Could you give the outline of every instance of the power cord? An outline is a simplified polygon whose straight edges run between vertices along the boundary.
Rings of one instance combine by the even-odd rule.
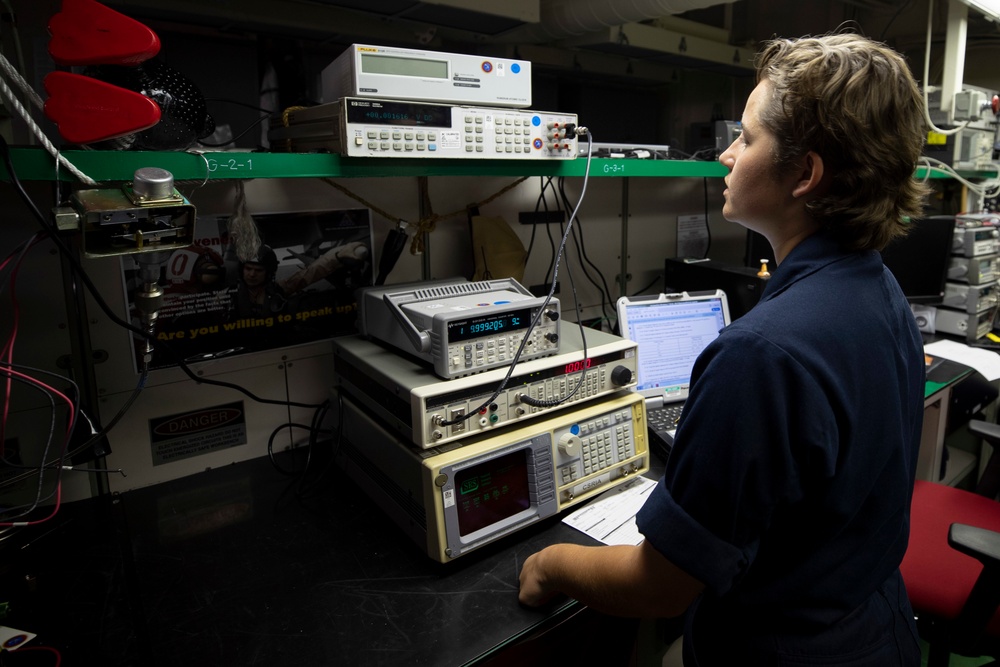
[[[581,266],[589,265],[597,274],[602,284],[598,284],[584,267],[584,274],[601,295],[602,299],[601,307],[602,316],[607,319],[608,315],[605,306],[613,312],[614,308],[611,292],[605,277],[597,265],[591,260],[586,251],[583,224],[580,218],[576,216],[576,227],[572,233],[578,256]],[[565,177],[559,179],[558,191],[563,205],[569,210],[570,204],[565,188]]]
[[[581,193],[563,234],[556,256],[549,291],[544,301],[526,331],[503,380],[489,397],[476,408],[463,415],[459,415],[452,419],[439,421],[439,426],[449,426],[464,422],[488,407],[506,387],[522,354],[531,332],[534,328],[553,297],[558,280],[559,265],[564,251],[567,239],[573,227],[573,222],[586,194],[592,160],[593,139],[587,127],[576,126],[571,128],[567,126],[567,132],[572,131],[579,137],[587,136],[588,142],[588,153]],[[552,407],[566,402],[576,394],[585,379],[587,368],[582,368],[580,374],[580,380],[564,398],[548,400],[536,399],[523,393],[518,394],[518,399],[528,405],[536,407]],[[587,358],[587,344],[583,326],[579,316],[579,304],[577,303],[578,324],[581,330],[584,358]]]

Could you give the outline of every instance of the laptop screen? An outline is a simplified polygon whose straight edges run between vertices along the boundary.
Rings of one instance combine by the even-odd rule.
[[[718,289],[714,292],[663,294],[656,297],[622,297],[618,303],[619,322],[621,335],[635,342],[637,346],[638,391],[649,398],[662,397],[665,403],[687,398],[693,366],[696,358],[730,321],[725,293]]]

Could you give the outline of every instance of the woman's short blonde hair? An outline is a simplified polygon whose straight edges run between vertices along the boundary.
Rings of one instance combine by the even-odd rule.
[[[778,138],[775,159],[779,169],[797,168],[806,152],[813,151],[821,156],[832,181],[822,195],[810,201],[807,207],[816,220],[837,234],[844,246],[852,250],[882,249],[894,238],[906,233],[906,217],[922,217],[927,188],[913,176],[925,143],[926,136],[921,93],[903,57],[885,45],[852,33],[793,39],[775,39],[767,42],[757,57],[757,81],[765,79],[771,83],[773,96],[761,109],[760,121]]]

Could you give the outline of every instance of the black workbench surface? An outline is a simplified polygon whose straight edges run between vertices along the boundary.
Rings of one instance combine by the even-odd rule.
[[[13,532],[1,543],[4,598],[11,606],[2,624],[39,634],[28,646],[56,648],[65,664],[194,666],[199,665],[435,665],[502,664],[528,636],[580,615],[582,606],[561,598],[544,609],[526,609],[517,603],[518,572],[526,556],[557,540],[586,544],[593,541],[553,517],[443,566],[428,559],[335,466],[305,479],[283,475],[264,457],[111,497],[69,503],[49,522]],[[590,657],[605,644],[612,655],[629,656],[633,638],[611,631],[599,637],[575,637]],[[20,650],[19,664],[53,664],[49,652]],[[302,465],[302,459],[286,458],[278,462],[287,472]]]

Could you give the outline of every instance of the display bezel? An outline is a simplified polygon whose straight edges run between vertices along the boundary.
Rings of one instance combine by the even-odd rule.
[[[449,106],[416,102],[389,101],[370,99],[347,98],[344,103],[348,123],[410,127],[452,128],[452,114]]]
[[[522,449],[509,452],[501,456],[482,460],[455,472],[456,512],[460,536],[464,538],[530,509],[531,505],[530,482],[528,473],[530,449]]]
[[[397,56],[385,54],[367,53],[361,52],[360,57],[360,69],[363,74],[390,76],[399,76],[446,80],[450,78],[449,65],[448,60],[437,60],[433,59]],[[385,67],[370,69],[365,66],[377,64]],[[406,71],[407,67],[421,68],[420,71]]]
[[[529,328],[532,316],[532,308],[517,309],[471,317],[463,320],[449,321],[447,325],[447,338],[449,344],[462,342],[479,338],[500,335]]]
[[[536,521],[558,513],[559,506],[552,482],[554,478],[551,439],[551,434],[543,433],[531,438],[470,459],[442,467],[439,472],[448,479],[440,490],[443,503],[443,517],[447,553],[454,558]],[[470,532],[463,533],[459,520],[459,505],[456,481],[461,472],[484,465],[496,465],[508,455],[524,455],[523,472],[526,482],[528,505],[522,509],[494,519]],[[539,496],[539,488],[551,489],[551,493]]]

